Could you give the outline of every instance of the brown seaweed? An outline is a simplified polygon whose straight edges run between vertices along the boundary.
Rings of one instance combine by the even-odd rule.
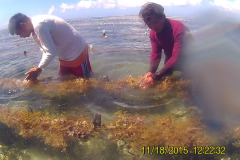
[[[37,137],[42,138],[46,144],[53,146],[53,147],[62,148],[63,151],[65,151],[67,146],[67,140],[72,137],[78,139],[83,140],[89,137],[93,131],[94,127],[90,118],[88,117],[59,116],[51,115],[50,114],[37,111],[30,112],[26,110],[12,110],[8,108],[2,108],[0,112],[0,121],[6,124],[7,126],[15,129],[17,133],[26,138]]]
[[[32,89],[39,93],[46,95],[51,95],[51,93],[56,93],[55,96],[67,95],[74,92],[83,93],[87,92],[93,88],[101,88],[109,92],[117,94],[122,93],[126,91],[132,90],[136,90],[141,92],[139,85],[141,81],[139,77],[134,77],[130,76],[125,78],[117,80],[106,81],[99,79],[92,79],[94,78],[86,79],[80,78],[68,80],[61,81],[47,80],[41,80],[36,83],[30,82],[23,82],[18,79],[14,79],[0,78],[0,85],[5,89],[28,88]],[[188,95],[187,90],[192,81],[187,80],[183,80],[169,77],[165,77],[161,82],[157,82],[153,90],[155,93],[164,91],[167,92],[172,92],[184,99],[188,99]]]
[[[158,118],[154,120],[148,119],[145,116],[137,114],[130,114],[126,112],[119,111],[115,113],[114,118],[107,127],[109,130],[109,138],[115,141],[122,140],[129,142],[131,147],[136,148],[140,148],[144,146],[177,146],[181,147],[186,146],[186,147],[211,145],[215,143],[212,137],[208,135],[203,124],[198,118],[194,117],[188,117],[184,120],[178,120],[172,117],[163,116],[162,118]]]

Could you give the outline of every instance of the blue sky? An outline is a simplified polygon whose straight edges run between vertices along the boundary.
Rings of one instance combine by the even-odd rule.
[[[65,19],[71,18],[86,17],[111,16],[125,15],[129,15],[138,14],[141,6],[145,3],[149,1],[161,4],[165,8],[165,12],[167,16],[193,16],[193,13],[200,12],[205,9],[209,7],[217,7],[236,12],[240,12],[240,0],[0,0],[0,29],[6,28],[8,23],[9,18],[16,13],[21,12],[31,17],[36,15],[43,14],[50,14],[58,16]]]

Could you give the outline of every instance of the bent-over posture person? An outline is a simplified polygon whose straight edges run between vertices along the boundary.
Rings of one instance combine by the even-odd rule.
[[[21,13],[18,13],[10,18],[8,27],[9,31],[12,35],[16,34],[23,38],[27,37],[32,36],[43,52],[41,61],[40,61],[39,65],[32,68],[27,72],[27,77],[24,79],[33,81],[37,80],[37,78],[41,73],[42,69],[46,67],[57,55],[60,63],[60,68],[59,75],[66,75],[70,74],[79,77],[88,77],[91,72],[91,66],[89,61],[88,50],[88,45],[76,29],[62,19],[58,17],[49,15],[41,15],[31,18]]]
[[[150,29],[150,38],[152,49],[150,59],[150,67],[148,73],[142,77],[143,85],[141,86],[143,90],[144,89],[148,88],[154,85],[154,81],[161,80],[161,78],[172,73],[172,71],[178,68],[178,64],[180,63],[184,44],[184,40],[185,36],[189,31],[189,30],[182,22],[175,20],[170,19],[166,17],[164,13],[164,9],[161,5],[154,3],[148,3],[143,5],[141,10],[139,14],[145,23]],[[164,50],[165,57],[164,66],[159,72],[156,72],[158,68],[161,58],[162,50]]]

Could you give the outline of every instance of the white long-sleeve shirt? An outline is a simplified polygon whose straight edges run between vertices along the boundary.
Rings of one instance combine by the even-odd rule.
[[[47,66],[54,58],[54,57],[58,55],[59,59],[66,61],[71,61],[77,58],[83,51],[86,44],[85,40],[83,39],[77,30],[72,27],[72,26],[62,19],[55,16],[47,15],[42,15],[31,18],[33,25],[35,34],[32,35],[35,40],[40,47],[43,52],[42,58],[38,66],[39,68],[43,68]]]

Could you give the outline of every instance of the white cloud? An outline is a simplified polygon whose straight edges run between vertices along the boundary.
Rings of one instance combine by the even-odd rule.
[[[239,12],[240,8],[240,0],[236,0],[232,2],[228,0],[215,0],[210,4],[214,5],[219,6],[226,9],[231,10],[238,10]]]
[[[137,7],[141,6],[146,3],[149,2],[153,2],[159,4],[163,6],[173,6],[173,5],[177,6],[194,5],[192,6],[200,5],[202,1],[203,0],[117,0],[117,4],[120,9],[125,9],[131,7]]]
[[[87,8],[85,9],[94,8],[96,6],[97,2],[95,1],[90,0],[90,1],[89,1],[84,0],[80,1],[77,5],[78,10],[80,8]]]
[[[63,3],[62,3],[60,7],[61,9],[62,7],[62,12],[66,12],[64,11],[75,8],[74,5],[70,5]]]
[[[194,5],[192,6],[200,5],[203,0],[151,0],[148,2],[152,2],[160,4],[163,6],[179,6]]]
[[[102,6],[104,8],[109,9],[107,8],[112,8],[116,7],[117,3],[117,1],[115,0],[99,0],[97,1],[99,6],[101,7]]]
[[[173,4],[174,5],[181,6],[190,5],[197,6],[195,5],[200,5],[202,1],[203,0],[193,0],[195,1],[191,0],[179,0],[177,1],[171,0]]]
[[[54,6],[55,5],[52,5],[48,12],[49,15],[50,13],[50,15],[56,10]]]
[[[201,5],[201,4],[203,0],[81,0],[76,4],[70,4],[62,3],[60,7],[64,13],[66,10],[75,9],[80,9],[99,8],[103,8],[107,9],[116,7],[122,9],[126,9],[132,7],[139,7],[148,2],[152,2],[160,4],[164,7],[165,6],[188,6],[186,5],[194,6]],[[216,6],[220,6],[224,8],[232,10],[233,9],[235,9],[240,10],[240,0],[231,1],[227,0],[215,0],[212,2],[208,1],[210,2],[208,3]],[[49,13],[51,13],[56,10],[53,5],[49,11]]]
[[[137,7],[141,6],[146,3],[146,0],[117,0],[117,4],[120,9],[125,9],[129,7]]]
[[[96,0],[98,1],[90,0],[83,0],[79,1],[77,4],[73,4],[69,5],[71,4],[62,3],[60,7],[62,10],[62,12],[65,12],[66,10],[73,9],[81,9],[98,8],[103,8],[107,9],[109,8],[113,8],[117,6],[117,1],[115,0]]]
[[[189,0],[188,3],[189,4],[194,6],[201,5],[202,0],[194,0],[196,1]]]
[[[164,6],[169,6],[176,5],[180,6],[189,5],[200,5],[202,1],[203,0],[149,0],[108,0],[81,0],[76,4],[71,4],[73,5],[62,3],[60,7],[62,10],[62,12],[65,12],[66,10],[73,9],[81,9],[86,8],[84,9],[95,8],[106,8],[104,9],[119,7],[117,8],[124,9],[131,7],[139,7],[148,2],[152,2],[160,4]]]

